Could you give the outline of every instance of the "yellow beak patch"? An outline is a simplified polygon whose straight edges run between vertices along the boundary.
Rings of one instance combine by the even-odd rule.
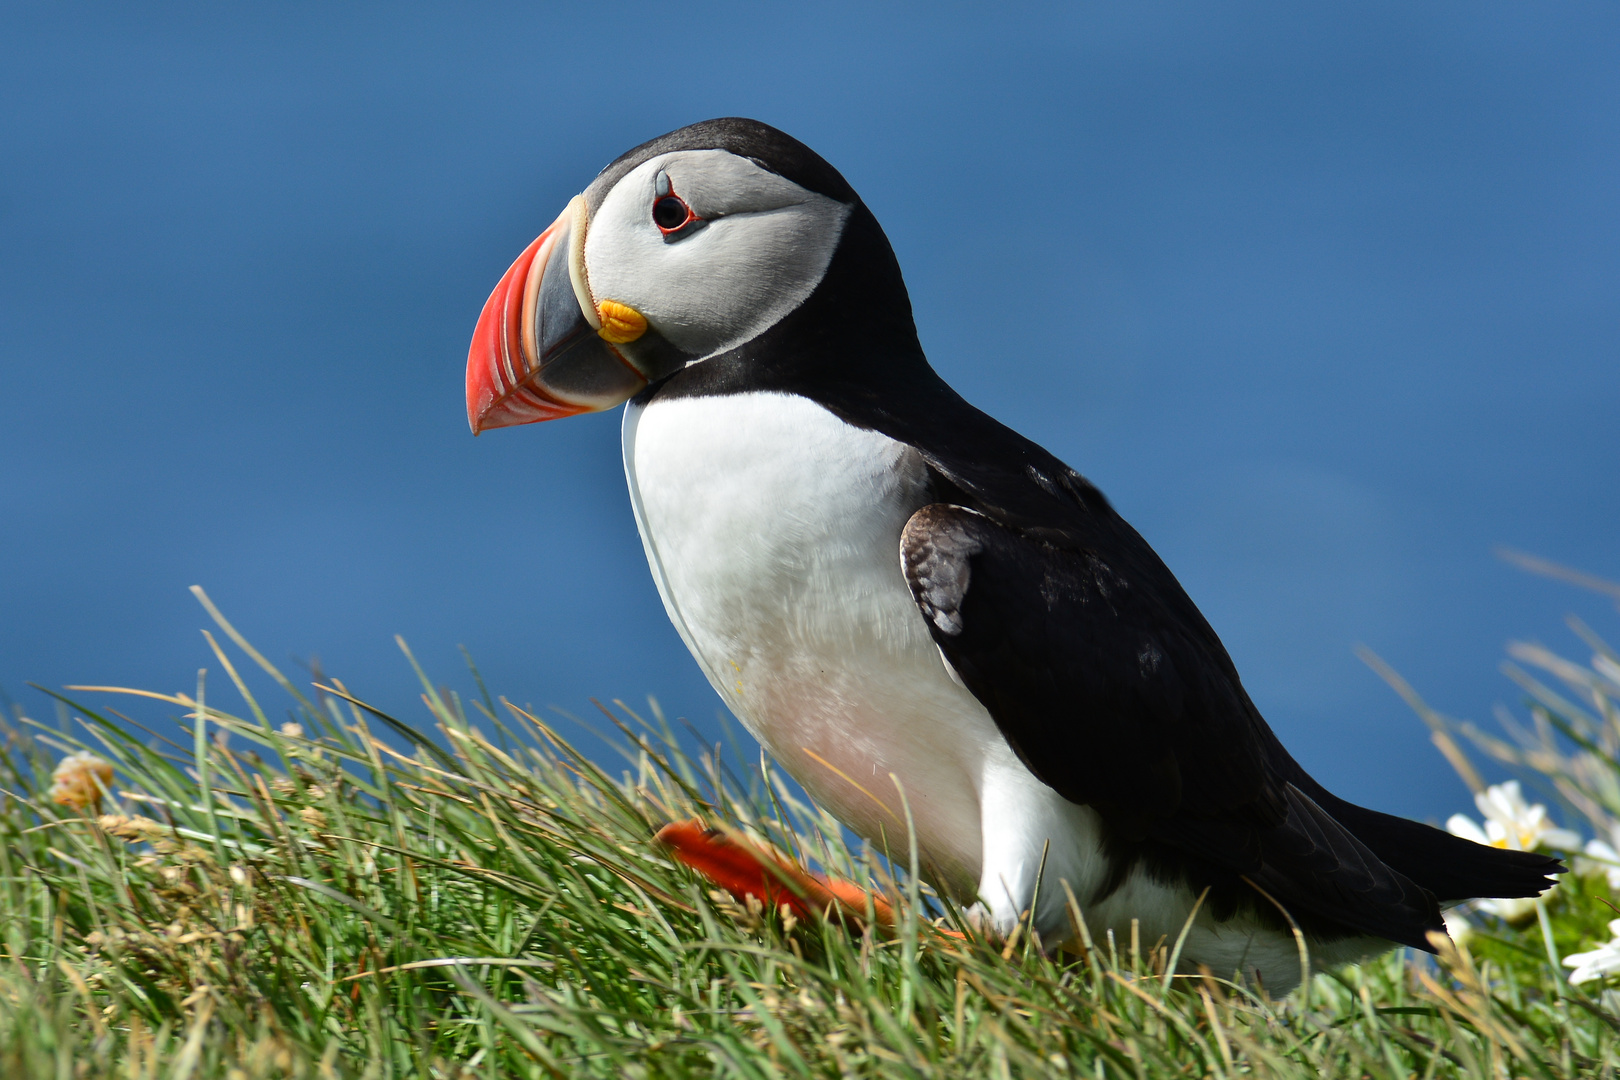
[[[647,319],[632,307],[612,300],[603,300],[598,304],[597,309],[601,324],[597,334],[612,344],[631,343],[644,335],[648,327]]]

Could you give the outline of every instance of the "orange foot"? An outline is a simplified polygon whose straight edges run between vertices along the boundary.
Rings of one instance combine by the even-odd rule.
[[[801,919],[836,912],[857,925],[865,924],[869,909],[880,927],[893,927],[895,920],[891,905],[881,897],[844,880],[808,873],[776,850],[707,827],[696,819],[666,825],[654,837],[679,861],[716,883],[740,901],[751,895],[770,909],[785,906]]]

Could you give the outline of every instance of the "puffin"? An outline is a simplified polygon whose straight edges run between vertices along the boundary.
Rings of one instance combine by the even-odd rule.
[[[484,304],[469,351],[465,394],[472,433],[623,407],[622,448],[629,495],[650,568],[669,618],[727,708],[817,803],[862,837],[903,851],[913,842],[923,874],[987,933],[1009,935],[1024,921],[1047,948],[1073,940],[1077,914],[1094,940],[1181,942],[1180,966],[1249,978],[1285,993],[1312,967],[1359,962],[1397,945],[1434,952],[1445,906],[1474,898],[1538,896],[1565,867],[1544,854],[1497,849],[1340,799],[1314,780],[1285,749],[1249,697],[1222,642],[1166,565],[1093,484],[1045,450],[969,404],[932,369],[921,347],[901,269],[879,222],[842,175],[808,146],[763,122],[728,117],[690,125],[639,145],[608,165],[516,259]],[[687,862],[726,882],[720,863],[777,858],[736,845],[705,863],[701,835],[686,835]]]

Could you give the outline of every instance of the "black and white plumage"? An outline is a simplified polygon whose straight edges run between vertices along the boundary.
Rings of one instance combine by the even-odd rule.
[[[634,149],[604,170],[557,224],[550,263],[533,246],[492,296],[469,362],[469,407],[475,429],[611,406],[627,398],[623,437],[627,480],[650,565],[671,619],[718,692],[747,728],[833,814],[870,839],[905,829],[893,778],[904,789],[930,876],[1002,931],[1035,903],[1035,924],[1048,944],[1068,936],[1065,882],[1092,928],[1174,940],[1204,888],[1211,890],[1182,950],[1187,963],[1259,974],[1270,988],[1293,986],[1300,973],[1295,941],[1265,893],[1302,926],[1319,963],[1351,962],[1398,943],[1427,949],[1444,901],[1538,894],[1561,867],[1545,856],[1492,849],[1339,800],[1311,779],[1283,748],[1252,703],[1217,636],[1152,549],[1081,475],[961,399],[927,364],[899,268],[877,221],[836,170],[800,143],[758,122],[728,118],[690,126]],[[544,312],[570,289],[603,342]],[[629,310],[629,341],[611,336],[611,312]]]

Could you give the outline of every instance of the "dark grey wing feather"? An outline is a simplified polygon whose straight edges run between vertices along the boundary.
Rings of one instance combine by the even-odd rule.
[[[958,512],[972,514],[962,508],[952,507],[948,513],[938,507],[929,506],[918,512],[905,530],[902,547],[902,558],[907,580],[916,601],[936,632],[953,637],[964,631],[960,609],[971,580],[970,558],[980,553],[982,545],[974,530],[958,519]]]

